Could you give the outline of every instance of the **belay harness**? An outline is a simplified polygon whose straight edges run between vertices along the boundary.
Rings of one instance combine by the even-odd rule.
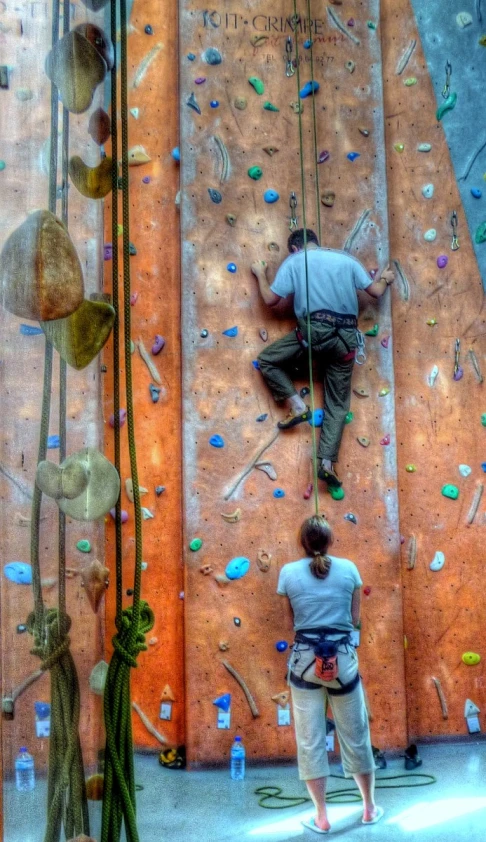
[[[342,357],[342,361],[349,361],[353,359],[360,365],[365,361],[364,342],[364,338],[362,332],[358,330],[356,317],[351,314],[339,314],[329,310],[319,310],[311,313],[310,316],[311,321],[325,323],[335,328],[329,338],[336,336],[340,339],[346,350],[346,354]],[[341,328],[355,329],[357,338],[357,349],[351,349],[341,332]],[[309,346],[308,341],[298,326],[295,328],[296,336],[302,348],[307,349]]]
[[[322,628],[297,630],[295,637],[295,644],[303,644],[313,648],[315,659],[305,668],[299,677],[293,670],[289,670],[289,682],[294,686],[300,689],[319,689],[323,685],[302,678],[314,665],[314,675],[323,681],[336,681],[341,685],[339,688],[325,687],[330,696],[345,695],[353,691],[360,681],[359,671],[351,681],[344,683],[338,678],[338,652],[340,646],[352,646],[350,633],[343,634],[342,630],[329,627],[320,627]],[[339,639],[334,640],[329,636],[338,634],[342,635]]]

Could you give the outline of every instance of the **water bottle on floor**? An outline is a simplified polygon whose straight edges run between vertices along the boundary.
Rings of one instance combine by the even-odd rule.
[[[16,759],[15,764],[16,790],[20,792],[31,792],[35,787],[35,775],[34,760],[25,747],[21,747]]]
[[[232,780],[243,780],[245,776],[245,759],[246,753],[240,736],[236,736],[231,751],[231,757],[230,772]]]

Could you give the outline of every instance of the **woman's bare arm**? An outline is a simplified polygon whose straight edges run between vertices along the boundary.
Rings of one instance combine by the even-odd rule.
[[[354,626],[357,626],[360,620],[361,593],[361,588],[359,587],[353,591],[351,608],[351,612],[352,622]]]

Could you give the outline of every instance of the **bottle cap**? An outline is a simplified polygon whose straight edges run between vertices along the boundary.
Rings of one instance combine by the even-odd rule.
[[[22,754],[23,752],[25,753],[27,752],[27,748],[25,747],[20,747],[20,750],[19,750]]]
[[[235,741],[241,742],[241,738],[242,740],[241,736],[235,736]]]

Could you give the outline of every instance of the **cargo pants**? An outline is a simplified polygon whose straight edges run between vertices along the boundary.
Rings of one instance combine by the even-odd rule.
[[[317,455],[320,460],[327,459],[333,462],[337,462],[346,416],[349,410],[354,359],[342,359],[348,356],[349,350],[355,350],[357,346],[356,328],[340,326],[338,336],[334,325],[311,319],[311,340],[313,356],[318,362],[323,371],[324,407],[325,416],[321,431]],[[260,370],[276,402],[282,401],[297,393],[288,371],[307,356],[308,352],[300,343],[294,330],[263,350],[258,358]],[[303,336],[307,339],[307,324],[305,319],[298,319],[298,326]]]

